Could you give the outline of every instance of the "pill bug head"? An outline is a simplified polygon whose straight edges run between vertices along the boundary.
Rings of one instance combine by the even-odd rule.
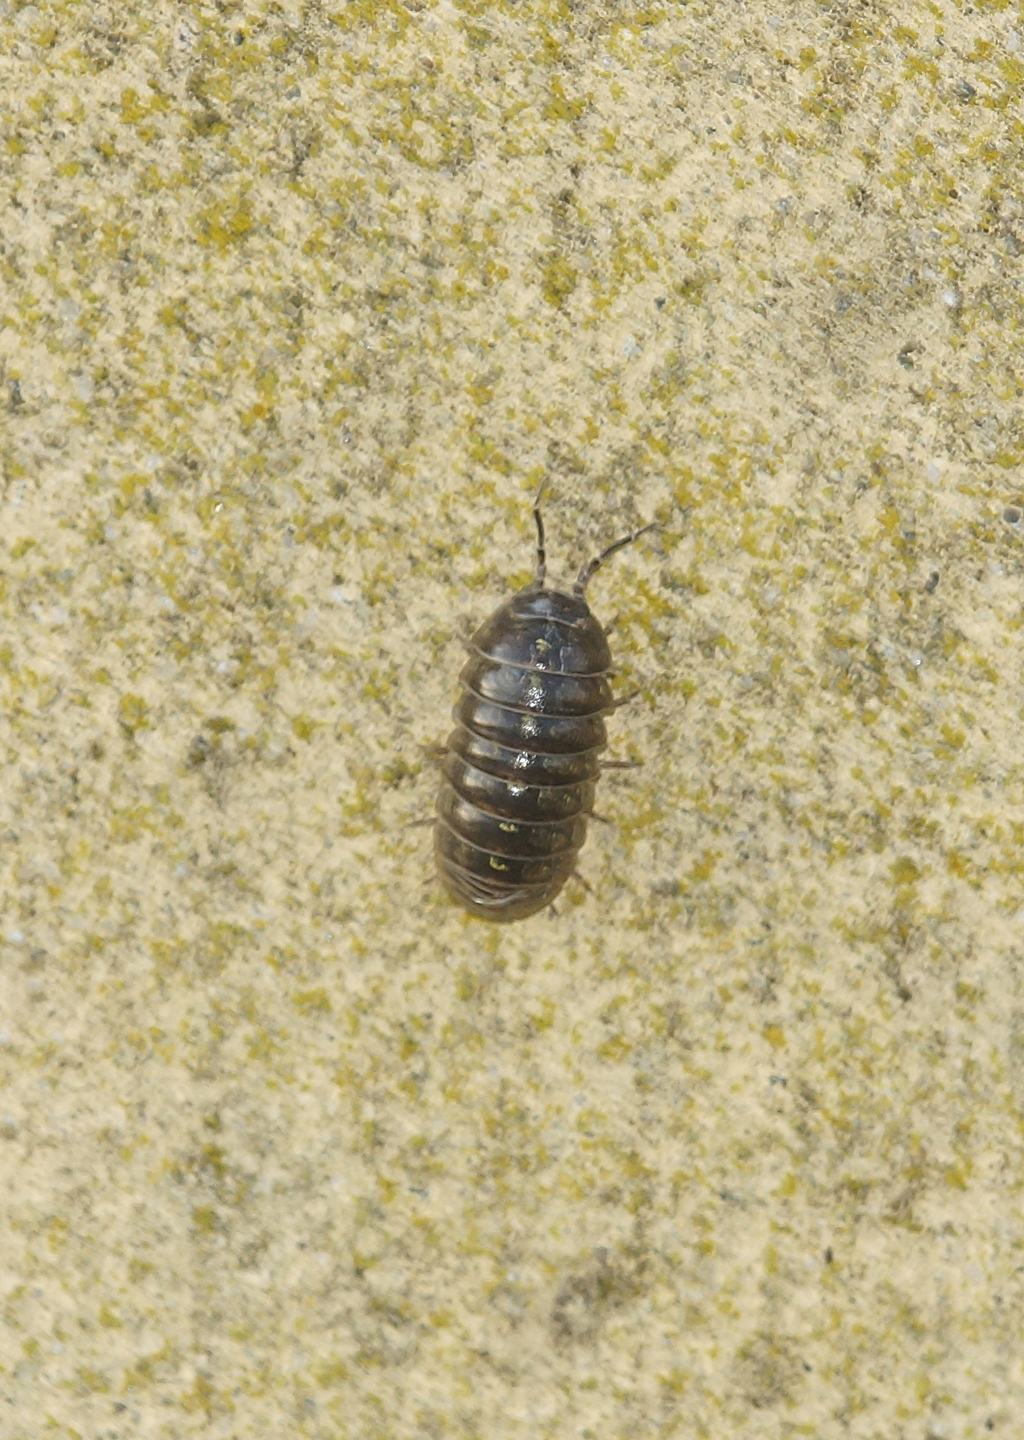
[[[568,593],[534,584],[518,592],[496,609],[472,637],[471,645],[482,653],[509,664],[530,666],[543,670],[572,674],[602,674],[610,668],[611,656],[604,630],[591,611],[582,594]]]

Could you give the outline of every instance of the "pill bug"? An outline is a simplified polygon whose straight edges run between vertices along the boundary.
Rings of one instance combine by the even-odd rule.
[[[611,555],[657,526],[647,525],[614,542],[582,568],[571,592],[547,587],[544,527],[541,512],[542,486],[532,507],[537,531],[537,566],[533,582],[497,608],[468,641],[469,657],[460,674],[461,693],[453,712],[455,726],[438,755],[442,772],[434,819],[434,846],[438,875],[451,897],[474,915],[492,921],[513,921],[532,915],[552,902],[574,870],[591,815],[598,773],[605,768],[625,768],[629,762],[602,762],[599,757],[606,744],[605,716],[633,696],[614,700],[610,686],[611,656],[606,634],[584,598],[589,580]]]

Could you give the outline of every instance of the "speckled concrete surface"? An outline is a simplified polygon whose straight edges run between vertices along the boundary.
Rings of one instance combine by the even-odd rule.
[[[953,1440],[1020,1435],[1024,1413],[1024,982],[1020,652],[1024,601],[1024,24],[1012,3],[423,3],[0,3],[0,545],[2,998],[0,1431],[6,1440],[219,1437],[776,1440]],[[579,890],[550,913],[500,931],[463,917],[426,884],[431,777],[419,745],[445,733],[460,632],[531,570],[530,494],[547,473],[552,557],[560,574],[641,518],[665,527],[602,574],[592,593],[644,698],[615,719],[615,744],[647,767],[609,780]]]

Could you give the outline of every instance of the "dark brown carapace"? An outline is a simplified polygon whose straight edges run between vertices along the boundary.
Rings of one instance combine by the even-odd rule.
[[[570,594],[545,586],[545,545],[539,493],[533,506],[538,538],[536,574],[532,583],[500,606],[471,638],[469,658],[460,675],[461,695],[453,713],[456,724],[444,747],[434,829],[437,869],[450,895],[473,914],[491,921],[512,921],[529,916],[552,902],[574,870],[585,837],[599,771],[612,765],[598,758],[606,745],[605,716],[616,707],[609,680],[611,657],[606,634],[584,599],[587,582],[609,556],[656,526],[648,525],[618,540],[582,569]]]

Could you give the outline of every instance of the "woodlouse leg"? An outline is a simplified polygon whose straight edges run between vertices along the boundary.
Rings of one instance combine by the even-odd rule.
[[[603,824],[610,825],[613,823],[608,817],[595,811],[591,810],[588,814],[589,818],[597,821]]]
[[[593,895],[593,889],[578,870],[573,870],[570,877],[577,881],[588,895]]]
[[[574,594],[582,596],[593,574],[617,551],[638,539],[644,534],[660,527],[656,522],[652,522],[623,537],[609,546],[581,569],[574,586]]]
[[[408,829],[424,827],[435,823],[435,818],[432,816],[420,818],[404,823],[401,828]]]
[[[616,709],[622,707],[638,697],[643,691],[639,688],[612,702],[611,708]]]
[[[644,762],[633,760],[618,761],[612,760],[600,762],[600,770],[609,770],[616,769],[620,770],[641,768]]]
[[[448,753],[446,744],[436,742],[420,744],[420,748],[428,760],[436,764],[441,764]]]

